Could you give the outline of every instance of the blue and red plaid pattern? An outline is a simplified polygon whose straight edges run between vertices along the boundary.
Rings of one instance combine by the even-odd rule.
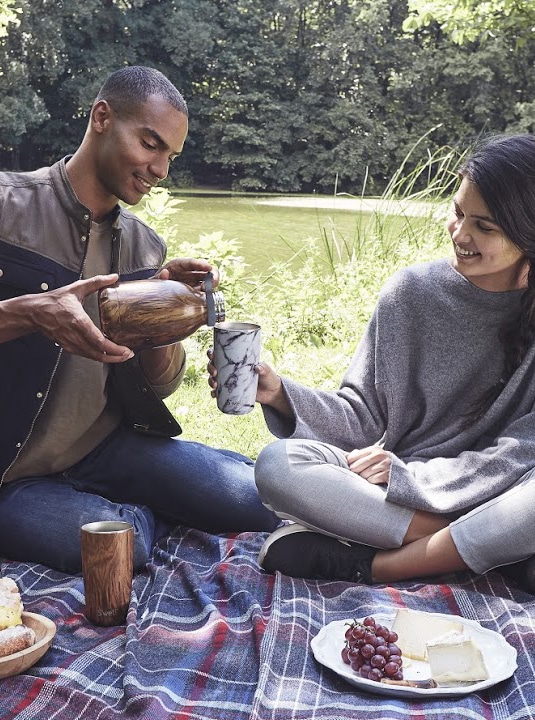
[[[464,718],[468,720],[521,720],[535,717],[535,598],[507,583],[497,571],[479,578],[467,573],[435,583],[414,582],[370,587],[338,582],[314,582],[264,574],[255,561],[265,535],[248,533],[237,536],[219,537],[180,528],[159,543],[146,570],[135,577],[126,627],[95,628],[83,616],[83,583],[80,576],[67,576],[36,564],[4,562],[0,570],[18,582],[26,609],[49,617],[58,625],[55,642],[39,663],[24,674],[0,680],[0,720],[246,720],[446,720]],[[449,612],[479,621],[483,626],[502,633],[517,650],[519,667],[513,677],[482,693],[447,699],[420,701],[368,695],[314,661],[309,642],[324,624],[335,620],[391,611],[400,606],[433,612]]]

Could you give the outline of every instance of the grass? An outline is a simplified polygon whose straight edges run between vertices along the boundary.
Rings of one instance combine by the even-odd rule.
[[[447,201],[456,182],[457,155],[447,147],[409,172],[402,166],[381,198],[329,198],[331,206],[325,215],[326,198],[307,198],[308,208],[287,207],[300,201],[272,197],[196,198],[191,206],[162,189],[139,213],[169,240],[169,256],[208,257],[222,272],[221,288],[226,299],[227,319],[255,321],[262,326],[263,349],[262,358],[282,374],[313,387],[336,389],[373,310],[380,289],[389,276],[401,267],[450,254],[450,242],[443,227]],[[241,418],[219,413],[207,383],[206,350],[212,343],[212,331],[205,327],[186,340],[188,367],[184,383],[166,402],[184,428],[183,438],[235,450],[255,458],[262,447],[273,439],[266,428],[260,406]],[[335,209],[348,199],[363,211]]]

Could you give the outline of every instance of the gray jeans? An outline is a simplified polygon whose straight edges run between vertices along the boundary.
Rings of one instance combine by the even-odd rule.
[[[414,513],[413,509],[389,502],[386,498],[386,486],[372,484],[350,471],[343,450],[324,443],[307,440],[280,440],[268,445],[260,454],[255,465],[255,479],[262,502],[280,517],[297,522],[319,532],[345,540],[367,544],[377,548],[390,549],[401,546]],[[474,572],[483,573],[495,567],[519,561],[535,554],[535,468],[503,493],[452,521],[450,527],[452,538],[463,560]]]

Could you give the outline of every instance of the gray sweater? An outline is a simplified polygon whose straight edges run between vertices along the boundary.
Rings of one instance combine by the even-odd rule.
[[[283,386],[295,415],[295,426],[269,408],[263,407],[269,430],[278,437],[321,440],[347,451],[379,443],[394,455],[387,494],[389,501],[413,508],[442,513],[459,513],[499,494],[535,466],[535,344],[486,415],[468,428],[464,417],[484,391],[500,379],[504,354],[498,338],[499,327],[518,310],[522,291],[490,292],[477,288],[454,269],[448,259],[410,267],[395,274],[383,287],[374,313],[338,390],[331,392],[314,390],[283,377]]]

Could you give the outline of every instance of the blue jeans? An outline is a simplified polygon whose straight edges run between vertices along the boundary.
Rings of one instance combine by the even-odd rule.
[[[252,460],[232,451],[218,450],[202,444],[181,440],[146,436],[121,427],[76,465],[61,473],[40,477],[25,478],[7,483],[0,489],[0,555],[11,560],[38,562],[68,573],[80,573],[80,526],[88,522],[107,520],[125,520],[134,526],[134,566],[139,569],[147,561],[155,540],[176,525],[181,524],[212,533],[255,531],[272,531],[281,521],[260,502],[254,482],[254,464]]]

